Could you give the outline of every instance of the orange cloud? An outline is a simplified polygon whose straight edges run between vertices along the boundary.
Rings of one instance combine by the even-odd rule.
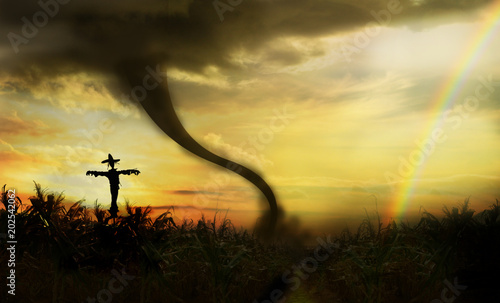
[[[39,119],[30,121],[24,120],[19,117],[17,111],[13,110],[10,115],[0,116],[0,134],[3,136],[26,134],[33,136],[37,136],[44,135],[49,133],[53,133],[55,130],[49,127],[49,126]]]

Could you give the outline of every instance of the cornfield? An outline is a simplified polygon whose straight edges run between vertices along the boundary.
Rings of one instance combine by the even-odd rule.
[[[93,208],[83,207],[83,201],[74,202],[70,207],[64,207],[64,196],[60,193],[50,193],[35,182],[35,194],[27,205],[17,198],[16,229],[16,302],[247,302],[261,302],[263,297],[272,302],[268,294],[276,284],[283,293],[275,302],[392,302],[442,302],[443,290],[448,284],[457,283],[468,288],[457,293],[447,291],[445,298],[455,297],[454,302],[498,302],[500,286],[500,206],[498,200],[488,209],[475,216],[466,199],[462,205],[450,209],[444,206],[442,219],[423,210],[419,223],[413,226],[393,221],[385,225],[367,215],[355,233],[347,229],[331,238],[337,249],[325,260],[317,263],[314,270],[305,271],[301,260],[315,254],[316,247],[297,246],[287,241],[263,242],[252,232],[234,227],[230,219],[217,213],[213,219],[174,221],[171,208],[153,220],[150,207],[135,207],[127,203],[126,214],[111,222],[106,222],[106,211],[96,202]],[[1,199],[5,209],[0,209],[0,233],[7,234],[7,197],[4,185]],[[0,238],[1,272],[7,276],[8,245],[5,238]],[[294,283],[272,283],[283,279],[284,273],[294,273]],[[7,293],[5,282],[0,285],[2,296]]]

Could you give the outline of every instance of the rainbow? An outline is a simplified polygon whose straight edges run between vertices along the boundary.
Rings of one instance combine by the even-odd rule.
[[[489,14],[485,19],[484,23],[473,38],[448,76],[437,91],[429,109],[430,114],[438,113],[435,118],[429,119],[429,124],[424,129],[422,138],[431,138],[433,130],[441,126],[444,119],[443,113],[453,106],[463,88],[464,84],[469,77],[472,70],[488,46],[495,37],[500,28],[500,1],[495,1],[488,9]],[[412,196],[427,159],[425,155],[422,163],[415,168],[407,179],[400,183],[390,204],[389,214],[388,218],[399,219],[406,213]]]

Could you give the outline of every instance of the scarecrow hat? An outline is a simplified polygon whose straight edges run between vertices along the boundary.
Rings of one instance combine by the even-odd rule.
[[[101,163],[107,163],[112,165],[113,167],[114,163],[121,161],[119,160],[121,159],[114,159],[111,154],[108,154],[108,159],[102,161]]]

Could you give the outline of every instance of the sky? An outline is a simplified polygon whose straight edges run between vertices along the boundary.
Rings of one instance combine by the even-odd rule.
[[[268,207],[257,188],[242,177],[199,158],[180,147],[153,122],[140,103],[130,101],[135,91],[123,85],[119,68],[140,57],[150,75],[165,75],[172,102],[180,120],[190,135],[210,151],[257,171],[271,187],[284,214],[312,231],[358,224],[367,211],[372,216],[376,209],[384,219],[412,219],[424,209],[438,214],[444,205],[452,208],[468,198],[476,211],[483,210],[500,198],[500,1],[413,0],[397,1],[366,0],[362,1],[297,0],[141,1],[34,1],[19,3],[1,0],[0,11],[0,180],[27,202],[34,189],[33,180],[52,191],[64,193],[68,201],[85,200],[84,205],[92,206],[97,201],[107,208],[110,200],[108,180],[85,175],[86,170],[107,170],[101,162],[110,153],[121,160],[117,169],[140,169],[141,175],[122,176],[118,200],[121,211],[126,200],[137,206],[151,205],[157,215],[173,206],[177,219],[211,217],[218,209],[238,226],[251,227]]]

